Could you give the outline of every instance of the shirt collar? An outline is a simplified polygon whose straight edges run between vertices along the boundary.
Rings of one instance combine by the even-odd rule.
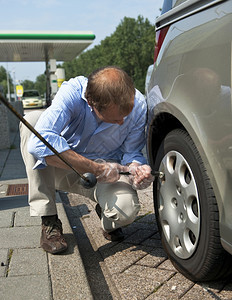
[[[82,85],[83,89],[82,87],[82,94],[81,95],[82,99],[86,101],[87,103],[87,100],[85,96],[86,89],[87,87],[87,81],[88,83],[87,79]]]
[[[82,85],[83,88],[82,89],[81,98],[85,101],[86,101],[91,110],[92,111],[93,111],[92,107],[89,105],[87,100],[85,96],[85,94],[87,86],[88,80],[86,80]]]

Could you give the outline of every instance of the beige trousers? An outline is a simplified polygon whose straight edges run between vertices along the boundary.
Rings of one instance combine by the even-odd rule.
[[[29,194],[30,216],[45,216],[57,214],[57,210],[55,200],[55,191],[59,190],[77,194],[83,195],[100,204],[102,211],[101,225],[104,230],[109,232],[120,227],[130,224],[134,221],[139,211],[140,207],[138,196],[136,191],[132,189],[131,185],[128,183],[127,176],[122,176],[118,182],[111,184],[103,184],[97,183],[96,187],[89,189],[83,188],[79,183],[80,177],[72,171],[69,171],[49,166],[43,169],[39,169],[33,170],[36,160],[27,150],[27,143],[31,133],[27,127],[20,122],[21,150],[22,155],[26,168],[29,187]],[[34,111],[26,115],[25,119],[34,127],[41,113],[40,111]]]

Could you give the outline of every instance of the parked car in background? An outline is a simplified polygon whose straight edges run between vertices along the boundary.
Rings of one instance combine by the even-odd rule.
[[[23,93],[22,100],[23,104],[23,108],[42,108],[44,105],[43,100],[40,95],[38,91],[36,90],[25,90]]]
[[[147,91],[148,115],[148,137],[147,150],[150,163],[153,170],[162,172],[160,177],[154,181],[154,203],[157,220],[163,246],[173,264],[180,272],[193,281],[208,281],[225,277],[232,273],[232,134],[231,95],[232,67],[231,63],[232,45],[232,0],[165,0],[161,16],[156,19],[157,43],[155,49],[155,63]]]

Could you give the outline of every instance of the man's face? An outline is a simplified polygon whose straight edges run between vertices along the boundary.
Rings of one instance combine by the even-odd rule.
[[[93,109],[99,119],[104,122],[109,123],[122,125],[124,122],[124,118],[132,111],[133,107],[131,108],[130,112],[126,114],[119,111],[119,107],[117,105],[113,104],[111,104],[108,108],[101,112],[98,112],[94,106]]]

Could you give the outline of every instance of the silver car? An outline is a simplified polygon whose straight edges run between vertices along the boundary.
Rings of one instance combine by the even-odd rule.
[[[232,273],[232,117],[231,113],[232,103],[231,99],[232,65],[231,57],[232,53],[232,0],[165,0],[161,16],[156,19],[157,41],[155,52],[155,62],[147,92],[148,112],[148,139],[147,150],[150,163],[154,171],[160,171],[162,175],[154,181],[154,203],[157,220],[164,248],[175,267],[188,278],[194,281],[208,281],[225,277]]]

